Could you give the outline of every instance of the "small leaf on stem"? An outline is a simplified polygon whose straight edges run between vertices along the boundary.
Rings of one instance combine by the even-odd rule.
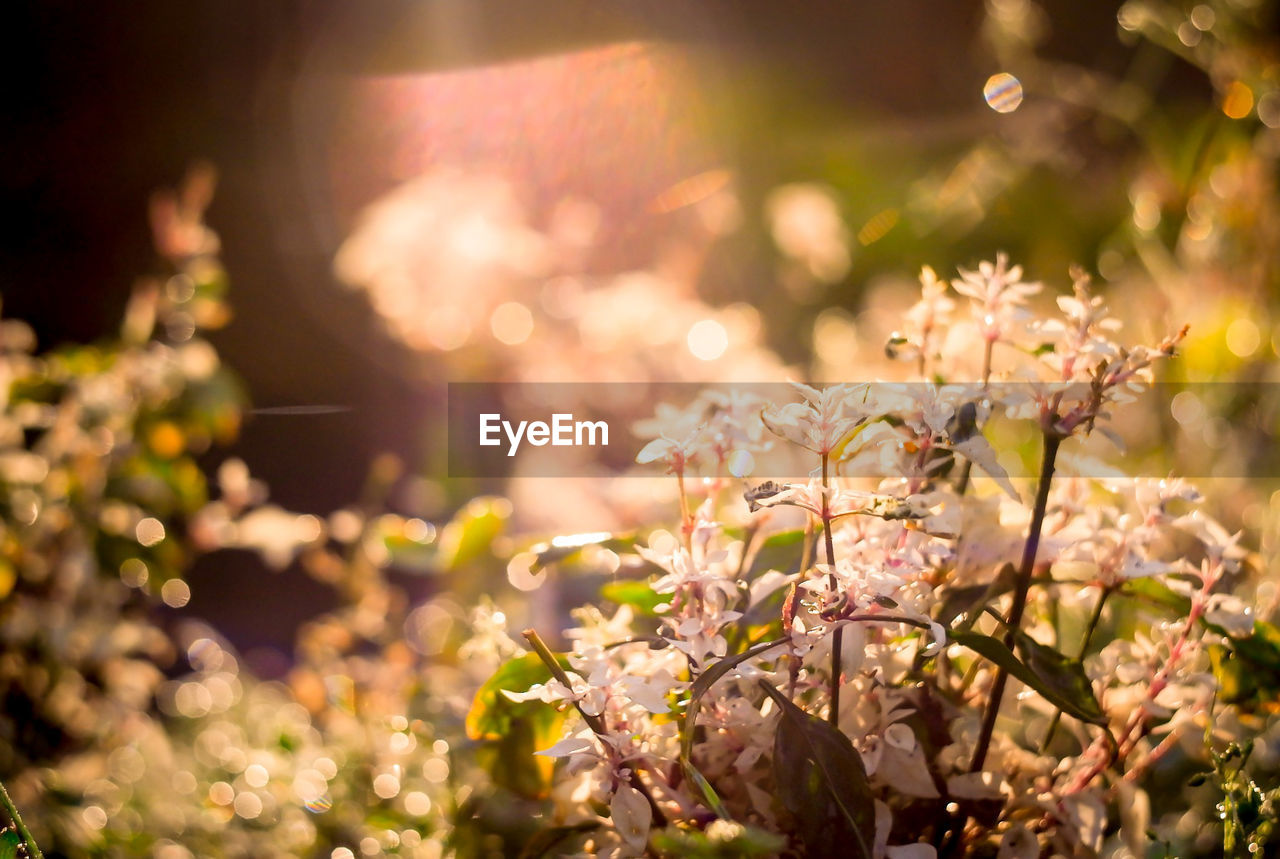
[[[841,856],[871,859],[875,835],[874,799],[861,757],[847,736],[833,725],[803,711],[763,679],[759,684],[781,710],[775,738],[773,768],[780,801],[797,820],[799,833],[809,856]]]

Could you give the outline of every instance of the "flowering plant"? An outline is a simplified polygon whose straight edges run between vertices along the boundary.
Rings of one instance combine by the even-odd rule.
[[[921,302],[906,316],[915,328],[894,335],[893,352],[914,362],[915,381],[796,388],[800,401],[716,414],[721,430],[709,434],[705,396],[684,416],[664,406],[665,434],[640,452],[639,462],[664,463],[679,482],[679,527],[635,541],[602,591],[608,606],[577,609],[566,654],[554,653],[535,629],[525,630],[528,650],[496,674],[473,703],[471,723],[540,721],[546,738],[525,750],[558,764],[544,768],[536,791],[547,801],[544,836],[559,849],[603,855],[847,855],[869,857],[1100,855],[1120,843],[1136,856],[1161,835],[1146,790],[1153,781],[1240,757],[1232,727],[1258,700],[1240,681],[1280,667],[1280,632],[1228,591],[1248,571],[1240,541],[1201,509],[1199,492],[1179,479],[1092,479],[1061,474],[1057,453],[1075,439],[1100,430],[1152,376],[1155,362],[1174,355],[1185,329],[1151,346],[1123,346],[1112,338],[1119,327],[1080,275],[1055,316],[1037,314],[1028,302],[1040,290],[1002,257],[954,280],[954,299],[926,268]],[[730,498],[727,475],[687,482],[687,462],[725,463],[724,437],[756,445],[768,434],[811,455],[815,474],[806,482],[762,483]],[[993,413],[1030,421],[1042,439],[1039,475],[1024,499],[983,431]],[[1226,817],[1226,840],[1256,851],[1267,841],[1274,800],[1251,783],[1255,817]],[[944,330],[966,298],[984,360],[980,378],[965,382],[961,368],[970,347]],[[857,464],[871,461],[879,477],[857,477]]]

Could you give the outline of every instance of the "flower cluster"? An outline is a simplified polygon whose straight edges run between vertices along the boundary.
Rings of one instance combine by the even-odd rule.
[[[602,594],[617,608],[579,611],[570,654],[557,658],[529,631],[550,680],[503,687],[506,700],[524,707],[544,702],[578,710],[539,753],[567,760],[547,782],[556,826],[572,826],[579,850],[600,855],[641,856],[683,831],[713,843],[713,827],[732,821],[743,853],[788,850],[823,856],[837,842],[852,856],[918,858],[989,850],[1007,856],[1096,855],[1117,838],[1139,850],[1153,825],[1144,786],[1206,753],[1201,735],[1223,730],[1261,691],[1240,676],[1280,658],[1274,631],[1225,586],[1248,572],[1240,542],[1205,511],[1195,488],[1181,480],[1056,478],[1056,453],[1102,425],[1137,385],[1151,382],[1153,360],[1172,355],[1180,333],[1151,347],[1123,347],[1111,338],[1118,328],[1080,276],[1056,317],[1039,317],[1027,301],[1039,292],[1002,258],[954,281],[955,299],[926,270],[921,304],[913,310],[915,359],[930,375],[920,382],[795,386],[799,401],[717,413],[719,448],[708,442],[707,394],[685,410],[663,407],[660,434],[637,459],[663,463],[678,476],[682,529],[654,532],[623,554]],[[723,492],[734,449],[757,450],[769,436],[811,458],[808,482],[757,483],[739,501]],[[1020,492],[983,431],[996,414],[1028,421],[1042,437],[1040,478]],[[987,356],[980,378],[970,381],[936,344],[948,342],[947,317],[967,297]],[[687,486],[682,472],[693,459],[711,453],[722,478]],[[971,468],[992,480],[972,481]]]

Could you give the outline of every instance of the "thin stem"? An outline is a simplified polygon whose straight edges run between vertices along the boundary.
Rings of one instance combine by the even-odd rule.
[[[1104,586],[1095,605],[1085,632],[1078,656],[1078,660],[1083,660],[1088,650],[1092,637],[1098,626],[1104,607],[1115,587],[1109,586]],[[1040,747],[1040,753],[1045,754],[1051,742],[1062,715],[1061,709],[1056,709]]]
[[[982,374],[982,388],[985,393],[989,390],[992,367],[992,357],[994,341],[987,338],[985,344]],[[956,490],[957,494],[962,497],[966,494],[971,475],[972,461],[966,459],[962,467],[961,474],[957,483]]]
[[[843,626],[838,625],[833,632],[830,675],[830,707],[827,720],[833,725],[838,725],[840,698],[840,678],[842,665],[843,637]],[[822,501],[822,512],[824,539],[827,562],[831,570],[830,574],[834,577],[835,557],[828,492],[829,488],[829,453],[823,453],[821,457]]]
[[[1022,557],[1014,599],[1007,622],[1006,645],[1012,650],[1025,609],[1048,502],[1048,496],[1058,450],[1062,439],[1052,432],[1045,432],[1041,472],[1030,526]],[[976,772],[982,769],[991,740],[1008,676],[1004,669],[998,667],[987,704],[970,771]]]
[[[915,618],[897,615],[881,614],[854,614],[843,619],[848,622],[896,623],[915,627],[924,630],[928,630],[932,627],[928,622]]]
[[[832,518],[830,511],[828,494],[829,486],[829,455],[824,453],[822,457],[822,485],[823,491],[822,514],[826,555],[828,565],[835,567],[835,557],[831,524]]]
[[[553,677],[568,688],[572,688],[572,682],[555,656],[535,629],[530,628],[523,630],[522,634],[533,650],[551,673]],[[667,825],[667,820],[648,788],[633,769],[629,769],[627,782],[643,796],[650,806],[654,823],[660,827]],[[607,741],[607,731],[604,721],[600,716],[588,714],[576,700],[574,706],[592,731],[600,738],[606,749],[611,749],[612,745]]]
[[[743,539],[741,553],[734,579],[739,582],[744,582],[744,575],[748,569],[748,562],[755,560],[751,557],[754,543],[759,533],[759,525],[752,523],[747,529]],[[745,624],[739,624],[734,627],[728,647],[728,651],[732,653],[737,651],[748,634],[748,630]]]
[[[691,539],[693,527],[693,515],[690,509],[685,484],[683,466],[675,468],[678,486],[678,494],[681,522],[681,530],[684,544],[687,551],[692,555],[692,544]]]
[[[805,518],[805,529],[800,567],[796,580],[792,583],[785,602],[783,612],[783,630],[790,637],[794,619],[801,609],[801,590],[799,586],[812,564],[814,517],[806,511]],[[794,698],[801,664],[800,658],[793,652],[789,658],[788,698]]]
[[[2,782],[0,782],[0,803],[9,817],[22,840],[27,853],[30,859],[43,859],[43,855],[13,802]]]
[[[800,566],[799,568],[802,578],[811,566],[813,551],[813,543],[814,519],[810,513],[806,510],[805,517],[805,529]]]

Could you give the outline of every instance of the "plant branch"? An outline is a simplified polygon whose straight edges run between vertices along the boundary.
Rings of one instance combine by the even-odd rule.
[[[1016,632],[1020,626],[1025,609],[1046,512],[1050,485],[1054,470],[1057,453],[1062,439],[1052,432],[1045,432],[1041,469],[1032,518],[1019,569],[1018,582],[1007,623],[1006,645],[1012,649]],[[998,667],[986,708],[979,736],[970,768],[971,773],[982,769],[990,744],[1008,676],[1004,669]]]
[[[43,859],[43,855],[26,825],[2,782],[0,782],[0,802],[22,840],[27,853],[30,859]]]
[[[838,725],[840,697],[840,679],[842,664],[843,638],[843,626],[837,626],[833,634],[831,656],[830,683],[830,707],[827,720],[833,725]],[[831,570],[830,574],[834,577],[835,557],[832,529],[832,519],[828,494],[829,486],[829,453],[823,453],[821,457],[822,509],[823,529],[827,563]]]

